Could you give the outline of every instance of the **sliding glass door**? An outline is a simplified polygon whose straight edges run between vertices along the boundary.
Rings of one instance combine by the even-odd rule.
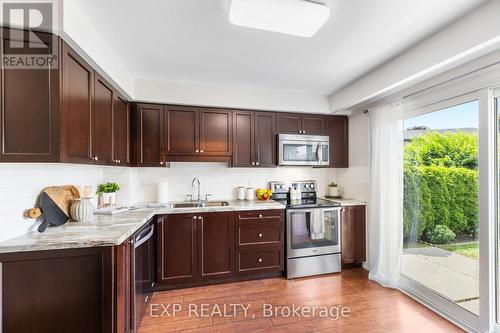
[[[479,175],[480,171],[479,158],[479,100],[471,100],[464,102],[451,100],[416,115],[406,118],[404,122],[404,246],[402,262],[402,275],[411,281],[453,305],[457,306],[476,316],[479,315],[480,284],[479,269]]]
[[[495,143],[496,133],[500,133],[500,117],[495,118],[495,107],[499,109],[500,90],[496,95],[492,89],[486,87],[469,93],[456,94],[443,100],[438,99],[441,93],[437,89],[409,103],[414,107],[406,109],[404,124],[404,208],[403,225],[404,245],[402,259],[400,285],[402,289],[462,327],[469,331],[481,332],[488,331],[493,327],[496,318],[495,307],[500,298],[495,295],[494,290],[500,290],[500,282],[495,286],[495,271],[498,265],[496,240],[496,219],[497,201],[496,194],[498,173],[500,169],[496,168],[498,156]],[[460,90],[466,84],[461,81],[461,85],[443,88],[442,96],[451,95],[453,89]],[[468,81],[466,86],[472,86],[475,81]]]

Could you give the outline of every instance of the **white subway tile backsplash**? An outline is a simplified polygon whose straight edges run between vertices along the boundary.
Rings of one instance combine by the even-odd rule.
[[[318,184],[318,192],[322,196],[327,192],[327,183],[337,180],[337,170],[328,168],[292,167],[264,168],[229,168],[223,163],[171,163],[171,168],[129,168],[93,166],[62,164],[0,164],[0,242],[35,229],[38,223],[23,216],[25,210],[34,206],[38,195],[42,189],[48,186],[69,184],[80,185],[92,185],[95,189],[98,184],[109,181],[120,183],[121,189],[117,194],[117,205],[128,205],[140,202],[151,202],[157,200],[157,184],[161,181],[168,180],[168,194],[171,201],[185,200],[187,194],[194,194],[190,183],[195,176],[201,180],[201,193],[203,197],[208,193],[212,194],[212,199],[235,199],[235,187],[241,186],[257,188],[268,188],[270,180],[316,180]]]

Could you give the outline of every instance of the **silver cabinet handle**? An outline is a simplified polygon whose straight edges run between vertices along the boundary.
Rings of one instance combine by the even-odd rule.
[[[254,163],[258,166],[259,164],[259,162]]]
[[[94,159],[96,161],[98,161],[98,156],[95,156]]]
[[[204,150],[200,150],[200,153],[204,153]]]
[[[200,216],[197,217],[198,220],[202,220],[202,217]]]
[[[118,160],[119,165],[121,162],[121,160]]]
[[[261,214],[259,214],[259,218],[262,218],[264,216]]]
[[[197,153],[199,153],[199,150],[197,149],[194,151]]]
[[[164,162],[162,161],[160,161],[160,165],[163,165]]]
[[[195,216],[193,216],[193,220],[196,220],[198,218]]]
[[[264,234],[260,233],[258,235],[260,238],[264,236],[262,235]]]
[[[258,261],[260,263],[262,263],[263,259],[262,261],[262,258],[259,258]]]
[[[253,167],[255,164],[255,162],[250,163],[252,164]]]

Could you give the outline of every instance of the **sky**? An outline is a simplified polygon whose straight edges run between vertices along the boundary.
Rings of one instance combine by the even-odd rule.
[[[479,104],[478,101],[473,101],[467,103],[455,106],[438,111],[410,118],[405,119],[404,124],[404,128],[407,129],[414,126],[425,126],[431,129],[442,129],[465,128],[478,128],[478,108]]]

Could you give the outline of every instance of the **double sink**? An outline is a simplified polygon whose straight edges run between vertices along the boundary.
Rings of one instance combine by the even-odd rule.
[[[225,201],[198,201],[196,202],[184,202],[172,203],[170,204],[170,208],[189,208],[208,207],[220,207],[229,206],[229,202]]]

